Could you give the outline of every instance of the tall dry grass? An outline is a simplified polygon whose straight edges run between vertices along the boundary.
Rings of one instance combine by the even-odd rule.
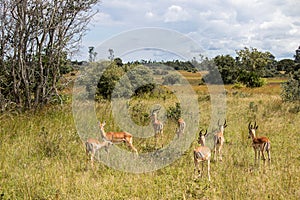
[[[226,117],[228,126],[225,131],[225,140],[223,162],[211,162],[211,175],[212,181],[208,182],[206,176],[194,180],[193,171],[192,149],[197,145],[195,140],[188,151],[171,165],[153,172],[137,174],[128,173],[112,169],[100,162],[96,163],[94,171],[87,165],[84,147],[75,127],[73,119],[71,105],[53,106],[37,113],[26,113],[17,115],[9,114],[1,114],[0,137],[0,199],[300,199],[300,150],[299,146],[300,126],[300,113],[295,110],[296,104],[282,103],[276,90],[266,92],[244,89],[234,90],[227,86],[227,106]],[[269,137],[271,141],[271,151],[272,161],[270,165],[264,165],[262,161],[260,166],[254,166],[254,154],[248,134],[247,124],[255,119],[259,126],[257,134]],[[207,127],[210,121],[210,102],[206,89],[196,85],[202,115],[200,125],[203,128]],[[108,124],[107,130],[118,130],[118,126],[114,122],[109,110],[109,102],[103,102],[97,109],[100,120],[106,119]],[[154,143],[153,139],[142,139],[134,138],[134,144],[138,150],[143,152],[151,151]],[[174,136],[175,122],[169,121],[166,126],[164,138],[162,143],[167,143]],[[166,100],[166,106],[174,105],[174,99]],[[152,103],[150,99],[144,99],[145,108]],[[131,103],[134,104],[141,101],[136,100]],[[268,85],[263,88],[268,90]]]

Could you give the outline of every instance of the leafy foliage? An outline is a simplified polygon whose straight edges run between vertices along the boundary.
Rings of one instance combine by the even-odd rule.
[[[264,85],[264,81],[259,76],[256,72],[250,71],[251,72],[244,70],[242,70],[239,74],[238,81],[242,83],[248,87],[260,87]]]
[[[174,108],[173,106],[172,106],[168,108],[167,113],[167,117],[174,120],[178,120],[181,116],[181,111],[182,113],[180,103],[176,103]]]
[[[238,75],[238,71],[235,60],[229,55],[225,55],[227,56],[220,55],[222,56],[217,56],[214,58],[214,62],[218,69],[224,83],[225,84],[232,84],[236,82]]]
[[[164,77],[163,78],[163,83],[164,85],[168,85],[179,84],[181,82],[181,78],[180,75],[176,74],[170,74]]]
[[[298,70],[291,74],[291,75],[288,81],[283,83],[282,86],[282,91],[281,96],[284,101],[292,101],[290,102],[296,101],[300,101],[300,70]]]
[[[243,50],[236,51],[237,55],[236,59],[235,59],[229,55],[225,55],[217,56],[210,62],[203,60],[202,63],[206,62],[208,67],[209,73],[204,78],[205,82],[209,83],[218,84],[233,84],[239,82],[249,87],[260,87],[265,83],[261,77],[270,77],[280,74],[276,69],[276,61],[273,59],[275,58],[271,53],[267,52],[261,52],[254,48],[250,49],[246,47]]]
[[[278,60],[277,66],[277,70],[280,71],[285,71],[286,74],[287,72],[287,74],[293,71],[294,70],[295,62],[294,60],[290,59],[283,59],[279,61]]]
[[[125,73],[123,69],[113,64],[111,64],[103,73],[97,85],[97,89],[96,94],[100,94],[102,96],[106,99],[110,99],[113,91],[117,83],[120,79]],[[126,81],[122,81],[122,83],[126,84],[128,80],[124,80]]]
[[[28,0],[24,1],[12,0],[2,0],[0,3],[1,10],[0,15],[0,36],[1,40],[0,45],[0,104],[9,107],[12,105],[22,109],[34,109],[43,106],[59,95],[59,80],[62,74],[70,72],[71,68],[67,61],[67,54],[71,51],[78,49],[78,43],[81,39],[93,14],[92,6],[96,4],[99,0],[79,0],[75,1],[61,0],[57,1],[47,0],[42,1]]]

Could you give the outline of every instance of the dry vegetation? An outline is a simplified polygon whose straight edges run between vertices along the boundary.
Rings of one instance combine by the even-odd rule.
[[[299,105],[283,103],[280,97],[280,80],[269,80],[269,84],[257,89],[250,89],[246,88],[234,89],[230,86],[226,86],[227,94],[227,107],[226,116],[228,126],[225,131],[225,140],[223,162],[211,162],[211,182],[209,183],[206,176],[201,179],[194,179],[193,170],[192,150],[196,145],[196,139],[187,152],[172,164],[162,169],[153,172],[138,174],[128,173],[112,169],[99,162],[95,166],[95,170],[86,167],[86,159],[84,147],[77,133],[73,119],[71,105],[53,106],[36,113],[29,113],[19,114],[7,113],[0,116],[0,199],[300,199],[300,150],[299,146],[300,126],[300,113],[297,109]],[[260,125],[257,134],[269,137],[271,141],[271,149],[272,161],[271,165],[254,166],[254,154],[247,130],[248,121],[255,121]],[[205,85],[199,86],[193,74],[185,74],[188,80],[190,80],[199,97],[199,103],[202,115],[200,124],[204,129],[208,126],[210,119],[210,105],[209,96]],[[102,113],[101,107],[107,110],[109,102],[102,102],[98,109],[102,119],[106,118],[111,125],[105,129],[112,130],[118,130],[109,113]],[[134,144],[139,151],[147,151],[153,144],[153,140],[134,139]],[[164,139],[165,143],[174,136],[175,123],[169,122],[166,126]],[[166,100],[166,105],[174,105],[173,99]]]

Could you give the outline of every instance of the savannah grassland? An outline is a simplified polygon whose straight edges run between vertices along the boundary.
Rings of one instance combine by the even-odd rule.
[[[280,97],[280,79],[269,79],[267,85],[257,89],[241,88],[235,89],[232,85],[226,86],[227,96],[227,104],[226,117],[228,126],[225,130],[225,140],[223,162],[211,162],[211,183],[208,182],[206,174],[206,164],[203,178],[194,179],[193,148],[197,146],[195,132],[195,141],[184,155],[170,165],[154,172],[135,174],[114,170],[100,162],[96,162],[94,171],[87,165],[84,146],[76,130],[72,114],[72,107],[70,101],[63,105],[54,105],[37,112],[28,112],[20,114],[12,113],[4,113],[0,117],[0,199],[144,199],[259,199],[300,199],[300,118],[299,105],[291,103],[283,103]],[[270,165],[261,163],[260,167],[254,165],[254,154],[248,134],[247,124],[255,119],[259,126],[257,134],[269,137],[271,141],[271,151],[272,161]],[[200,111],[202,116],[199,128],[206,128],[210,122],[210,98],[205,85],[199,86],[199,75],[183,72],[192,85],[198,95]],[[118,131],[118,126],[114,124],[111,115],[107,110],[109,103],[104,101],[97,105],[100,120],[107,120],[106,131]],[[145,141],[135,138],[133,143],[141,153],[153,149],[154,140]],[[171,121],[166,123],[162,144],[174,136],[175,123]],[[153,103],[154,99],[148,98],[137,100],[133,100],[133,104],[137,102],[147,105]],[[166,106],[174,106],[174,98],[166,98],[164,102]]]

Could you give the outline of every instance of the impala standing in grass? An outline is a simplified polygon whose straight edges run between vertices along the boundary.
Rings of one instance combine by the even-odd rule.
[[[261,152],[263,160],[265,161],[266,159],[264,153],[264,151],[266,151],[268,155],[268,161],[271,161],[270,148],[270,141],[267,137],[261,136],[263,137],[256,137],[256,130],[258,129],[258,125],[256,125],[256,121],[253,127],[251,123],[251,121],[248,126],[249,134],[248,138],[251,138],[252,140],[252,144],[255,154],[255,165],[256,163],[257,159],[260,164],[260,152]]]
[[[176,131],[177,137],[178,139],[182,134],[183,136],[184,132],[186,125],[185,121],[181,118],[179,118],[178,121],[178,127]]]
[[[97,151],[104,147],[106,151],[108,151],[108,147],[113,143],[109,141],[105,141],[101,142],[96,139],[92,138],[89,138],[85,143],[86,151],[87,156],[90,156],[90,158],[92,169],[94,166],[94,158]]]
[[[105,120],[103,123],[99,122],[100,131],[101,135],[104,140],[112,142],[113,144],[122,143],[122,142],[126,143],[128,147],[132,149],[136,154],[138,154],[137,150],[133,145],[133,137],[130,133],[126,132],[105,132],[104,127],[106,123]]]
[[[221,152],[223,145],[225,141],[224,134],[224,130],[227,126],[226,122],[226,118],[225,121],[223,125],[222,126],[219,122],[221,120],[218,120],[218,124],[219,129],[214,135],[214,158],[215,162],[217,159],[217,154],[218,154],[220,162],[221,160],[222,162],[222,152]]]
[[[158,135],[162,136],[163,134],[163,123],[159,121],[157,116],[159,109],[155,109],[157,110],[153,110],[151,116],[150,115],[152,125],[153,125],[155,137],[156,138],[156,142],[157,144],[157,139]]]
[[[202,129],[199,134],[198,141],[198,142],[201,146],[195,148],[194,151],[194,160],[195,168],[194,172],[195,174],[198,170],[198,176],[202,176],[203,172],[203,166],[205,161],[207,161],[207,169],[208,179],[210,182],[210,167],[211,151],[209,147],[205,146],[205,138],[207,134],[207,129],[204,135],[202,132]],[[202,171],[199,170],[199,163],[202,162]]]

